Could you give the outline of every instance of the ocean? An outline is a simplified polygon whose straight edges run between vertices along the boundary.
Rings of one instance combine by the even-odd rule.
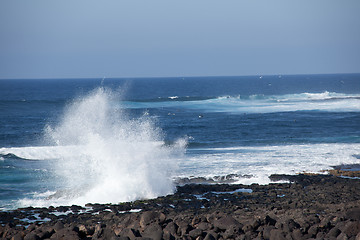
[[[228,182],[248,184],[254,183],[265,184],[270,183],[268,176],[272,174],[294,174],[304,172],[320,173],[339,164],[360,164],[360,74],[333,74],[329,75],[284,75],[228,77],[199,77],[96,79],[34,79],[0,80],[0,209],[11,209],[30,206],[51,206],[93,203],[116,203],[161,196],[173,193],[178,183],[194,180],[198,182]]]

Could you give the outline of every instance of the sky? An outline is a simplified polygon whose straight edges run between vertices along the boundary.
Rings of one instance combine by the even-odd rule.
[[[173,77],[196,76],[233,76],[256,75],[340,73],[360,73],[360,0],[224,0],[74,0],[0,0],[0,79],[15,78],[86,78],[117,77]]]

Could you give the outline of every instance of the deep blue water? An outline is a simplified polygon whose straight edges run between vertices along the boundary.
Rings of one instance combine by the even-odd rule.
[[[53,150],[52,146],[60,147],[89,144],[88,140],[97,135],[106,146],[119,141],[113,148],[136,156],[142,151],[149,158],[153,155],[157,157],[159,153],[121,145],[120,137],[106,143],[105,132],[121,132],[123,138],[139,143],[143,133],[147,141],[163,141],[168,148],[174,148],[180,138],[187,142],[184,155],[172,153],[171,159],[177,163],[171,174],[172,178],[190,176],[211,176],[231,174],[253,175],[252,181],[239,178],[240,182],[264,182],[268,174],[279,172],[290,173],[326,169],[333,165],[344,163],[358,163],[360,152],[360,74],[339,74],[331,75],[258,76],[228,77],[147,78],[143,79],[86,79],[0,80],[0,207],[9,207],[39,204],[32,199],[46,199],[46,193],[71,187],[61,183],[67,175],[59,172],[59,162],[70,164],[67,150]],[[102,163],[110,165],[123,160],[110,161],[106,158]],[[83,161],[82,157],[73,157],[74,162]],[[163,194],[162,190],[154,191],[155,196]],[[98,146],[89,145],[91,149],[85,148],[90,152]],[[142,122],[151,124],[144,128]],[[97,157],[102,155],[100,146]],[[95,161],[90,157],[85,161]],[[135,197],[145,197],[139,193]]]

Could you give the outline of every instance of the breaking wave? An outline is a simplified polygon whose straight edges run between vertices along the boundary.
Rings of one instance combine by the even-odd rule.
[[[21,158],[35,160],[54,160],[54,171],[59,180],[59,187],[49,195],[45,197],[30,198],[21,200],[22,205],[40,206],[77,204],[82,205],[90,202],[95,203],[115,203],[146,198],[151,198],[172,193],[174,189],[172,175],[178,166],[174,159],[184,152],[186,141],[180,140],[170,146],[164,144],[162,131],[156,127],[153,121],[145,115],[137,119],[128,118],[119,104],[120,99],[115,92],[104,88],[98,88],[87,96],[77,99],[67,106],[61,119],[57,124],[47,126],[45,130],[45,138],[49,146],[16,148],[0,148],[1,155],[13,154]]]

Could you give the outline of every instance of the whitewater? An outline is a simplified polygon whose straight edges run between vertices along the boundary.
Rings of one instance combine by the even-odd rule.
[[[261,79],[220,79],[192,78],[187,81],[182,79],[156,79],[112,80],[107,84],[92,80],[63,81],[63,87],[55,93],[54,80],[49,80],[42,89],[31,87],[39,86],[34,83],[16,96],[7,94],[15,85],[1,83],[7,90],[0,99],[0,137],[0,187],[2,191],[0,198],[1,208],[5,209],[24,206],[51,206],[93,203],[114,203],[153,198],[173,193],[179,179],[203,178],[217,181],[218,177],[231,176],[231,182],[249,184],[253,183],[268,184],[270,174],[295,174],[305,172],[326,174],[326,170],[341,164],[360,164],[360,79],[358,75],[332,76],[312,76],[312,86],[303,90],[305,79],[301,76],[289,77],[286,91],[279,91],[280,87],[269,91],[281,80],[283,85],[285,76],[280,80],[275,76]],[[252,89],[254,82],[259,84]]]
[[[219,112],[242,113],[268,113],[283,112],[306,111],[318,111],[341,112],[356,112],[360,111],[359,98],[360,100],[360,94],[345,94],[325,91],[321,93],[309,93],[293,94],[266,96],[262,95],[240,96],[222,96],[215,98],[196,100],[192,100],[187,97],[180,99],[177,97],[170,97],[167,99],[159,99],[155,102],[144,102],[140,103],[136,102],[124,102],[125,106],[129,108],[153,108],[176,107],[185,107],[191,109],[206,109],[207,112]]]

